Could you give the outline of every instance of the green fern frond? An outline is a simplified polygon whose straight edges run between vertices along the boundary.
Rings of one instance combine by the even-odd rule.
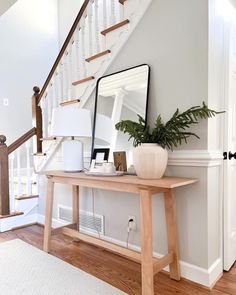
[[[121,131],[130,135],[129,140],[133,138],[133,145],[136,146],[142,143],[156,143],[163,147],[171,150],[175,147],[179,146],[183,142],[187,143],[188,138],[192,136],[199,138],[197,134],[190,132],[184,131],[189,128],[194,124],[198,124],[200,119],[204,119],[211,118],[223,112],[218,112],[214,110],[208,108],[204,101],[202,106],[194,106],[181,113],[180,113],[178,108],[170,119],[164,124],[160,115],[156,119],[154,127],[152,130],[149,126],[145,124],[145,120],[138,114],[138,123],[130,120],[123,120],[115,125],[116,129]]]

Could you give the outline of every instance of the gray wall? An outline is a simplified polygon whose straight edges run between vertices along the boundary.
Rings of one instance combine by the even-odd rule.
[[[203,100],[207,101],[208,97],[208,3],[204,0],[180,0],[176,1],[170,0],[154,0],[148,10],[146,14],[106,74],[144,63],[151,65],[151,76],[148,119],[152,125],[159,112],[166,121],[178,107],[182,111],[194,105],[199,105]],[[214,177],[218,177],[218,168],[213,168],[209,174],[207,167],[196,167],[168,166],[167,174],[172,175],[198,178],[199,182],[189,187],[178,189],[176,193],[177,199],[177,210],[181,260],[200,267],[207,268],[219,257],[219,236],[212,235],[214,241],[209,245],[208,233],[208,193],[207,182],[210,174],[214,174]],[[139,224],[139,200],[137,196],[130,194],[95,190],[95,212],[105,215],[105,235],[125,242],[127,234],[126,229],[128,215],[135,215]],[[166,239],[163,200],[161,195],[153,197],[154,233],[154,251],[161,253],[166,252]],[[201,122],[196,129],[202,140],[191,139],[188,145],[183,145],[180,149],[197,150],[207,150],[207,122]],[[55,192],[59,194],[54,207],[54,218],[57,218],[57,204],[70,204],[70,189],[60,185]],[[92,212],[92,195],[91,190],[87,189],[82,193],[81,208]],[[136,232],[130,234],[130,243],[139,245],[139,225]],[[213,220],[215,231],[219,228],[219,223],[214,216]],[[44,202],[41,198],[40,213],[44,214]],[[55,162],[48,168],[60,168],[60,164]],[[42,184],[42,193],[46,194]],[[63,194],[59,193],[63,188]],[[209,249],[213,246],[209,255]],[[216,203],[218,197],[216,193]]]
[[[203,0],[183,0],[179,1],[167,0],[155,0],[152,3],[140,24],[138,26],[117,58],[108,71],[110,73],[143,63],[148,63],[151,67],[151,74],[148,119],[151,125],[159,113],[161,114],[164,120],[167,120],[177,108],[184,110],[194,105],[199,105],[203,100],[207,101],[208,95],[208,16],[207,1]],[[182,145],[181,149],[207,149],[207,122],[201,122],[199,127],[191,130],[197,130],[201,140],[192,139],[187,146]]]

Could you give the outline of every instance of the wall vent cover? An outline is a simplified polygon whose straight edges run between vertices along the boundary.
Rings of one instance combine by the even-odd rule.
[[[98,233],[103,235],[105,234],[104,225],[105,225],[104,220],[104,215],[100,215],[92,212],[81,210],[80,211],[80,229],[83,230],[93,233]],[[58,208],[58,218],[60,221],[72,223],[72,208],[67,206],[59,205]]]

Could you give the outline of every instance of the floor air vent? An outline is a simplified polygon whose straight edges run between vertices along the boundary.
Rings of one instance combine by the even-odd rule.
[[[83,230],[88,231],[92,233],[97,233],[105,235],[104,234],[104,215],[94,214],[91,212],[80,210],[80,229]],[[70,222],[71,224],[72,220],[72,208],[60,205],[58,207],[58,219],[62,221]]]

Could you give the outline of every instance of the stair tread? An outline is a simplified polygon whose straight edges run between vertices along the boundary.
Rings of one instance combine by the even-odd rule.
[[[25,195],[17,196],[14,198],[17,200],[24,200],[28,199],[39,198],[39,195],[29,195],[23,194]]]
[[[93,60],[101,57],[110,53],[112,52],[110,50],[106,50],[104,51],[103,51],[94,55],[90,57],[85,59],[86,62],[89,62]]]
[[[8,218],[17,216],[25,214],[22,212],[13,212],[15,213],[11,213],[6,215],[0,215],[0,219]]]
[[[46,153],[34,153],[33,156],[46,156]]]
[[[130,22],[129,19],[126,19],[112,26],[105,29],[106,30],[101,31],[101,34],[105,36],[106,34],[123,26],[129,23]]]
[[[64,106],[73,104],[81,102],[80,101],[80,99],[73,99],[75,100],[70,100],[64,101],[60,103],[60,106]]]
[[[40,138],[40,141],[46,141],[55,140],[58,138],[54,136],[50,136],[52,137],[48,137]]]
[[[95,77],[94,76],[91,76],[87,77],[83,79],[73,82],[72,85],[75,86],[89,81],[95,79]]]

